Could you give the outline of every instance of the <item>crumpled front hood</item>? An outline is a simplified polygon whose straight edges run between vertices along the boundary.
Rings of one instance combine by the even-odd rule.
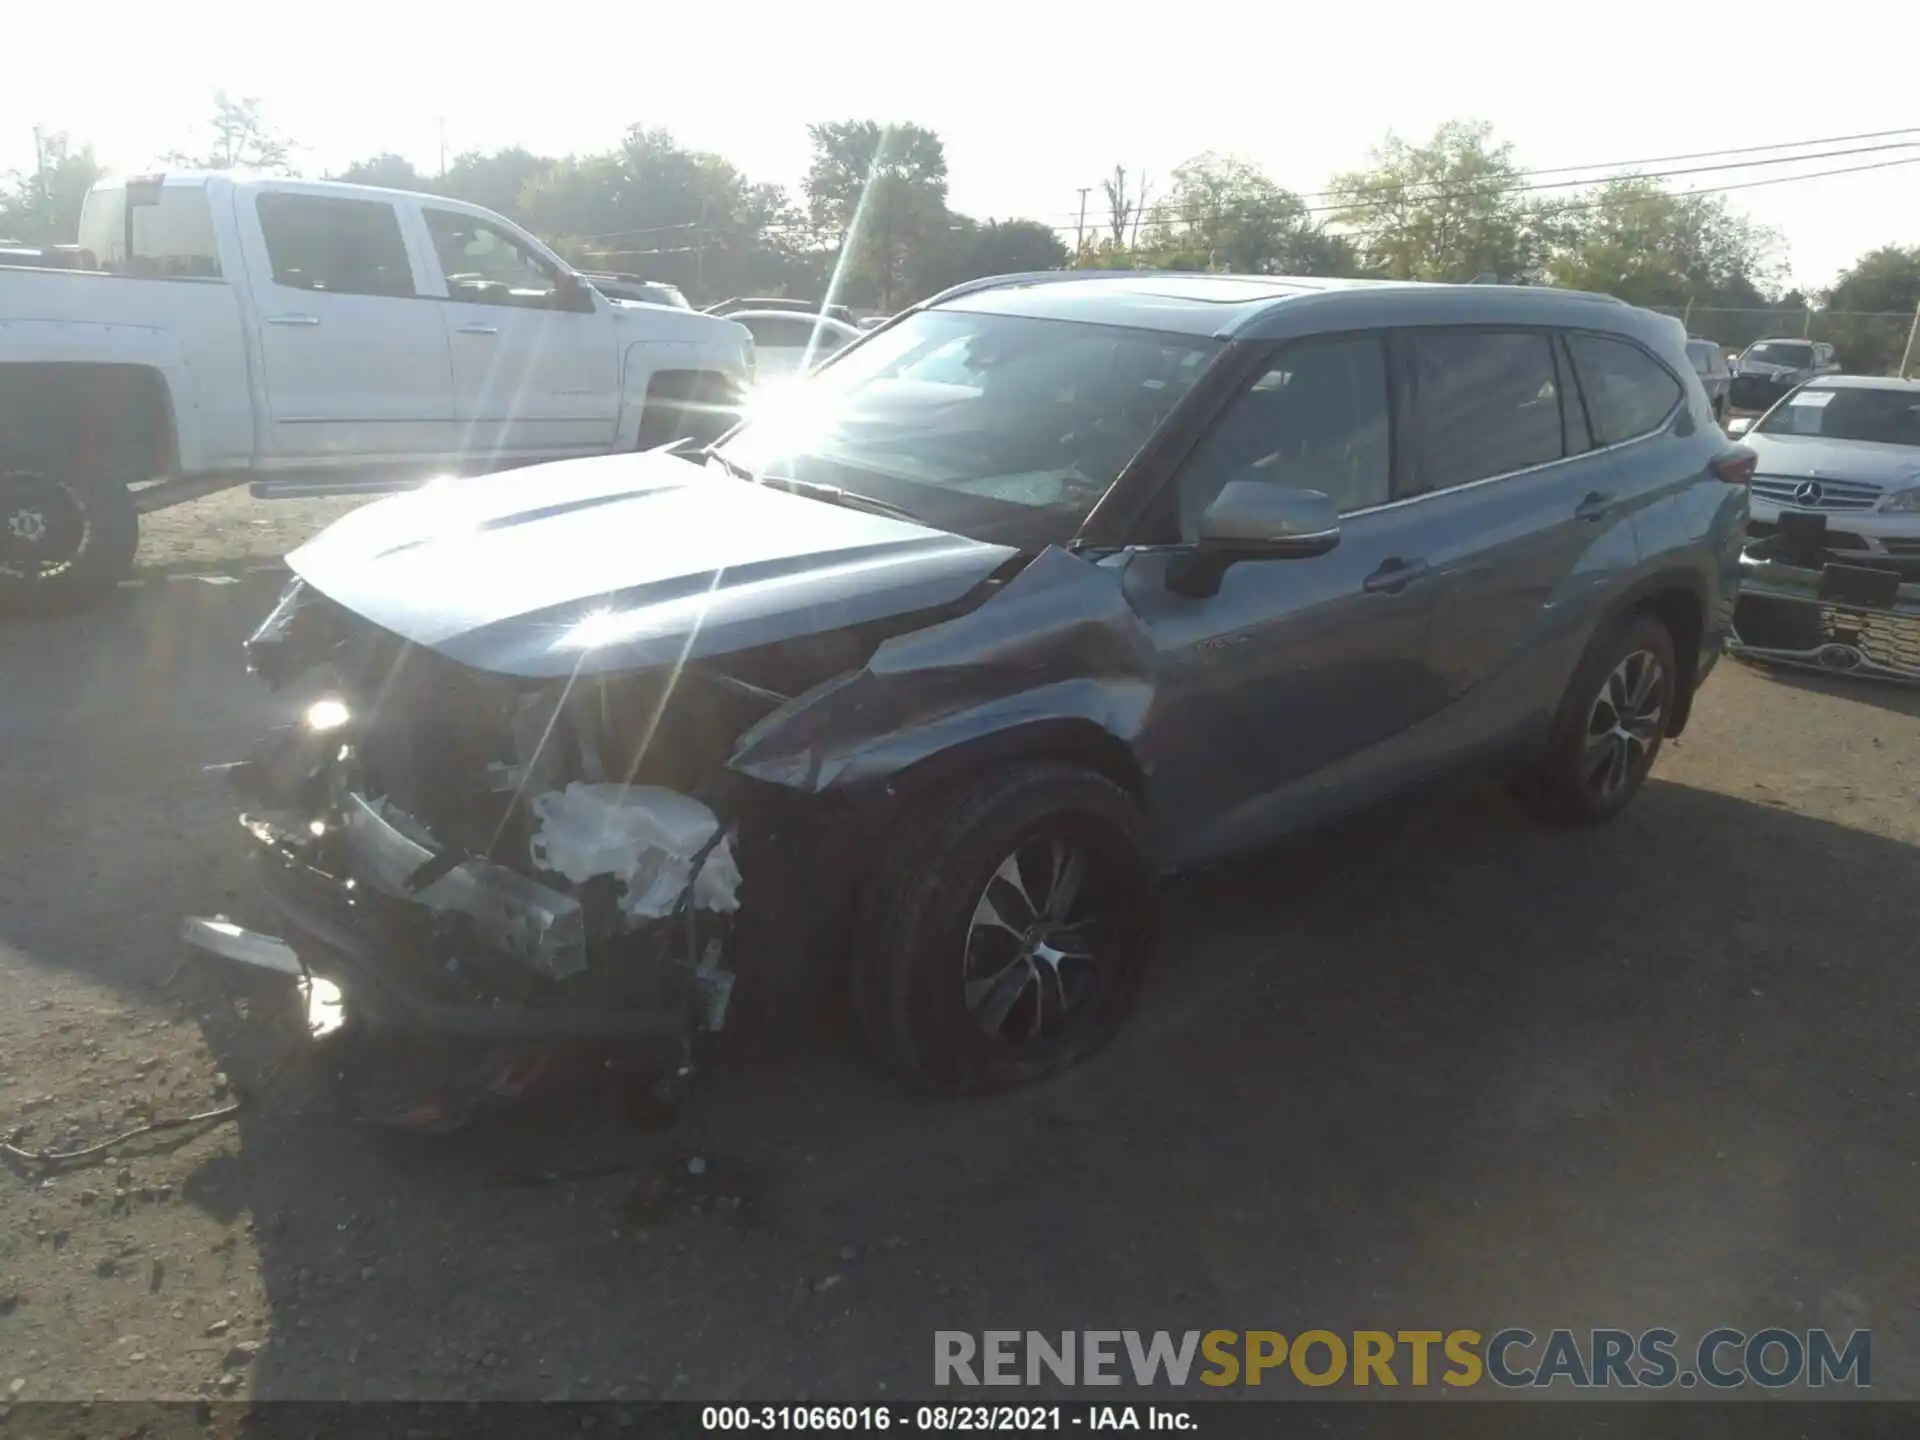
[[[1016,553],[1010,549],[728,478],[675,455],[653,452],[563,462],[433,485],[375,503],[347,516],[289,557],[290,568],[315,591],[388,631],[478,669],[527,678],[610,672],[775,643],[947,604],[959,599]]]
[[[1877,485],[1889,491],[1920,484],[1920,450],[1910,446],[1828,439],[1817,436],[1771,435],[1748,432],[1741,440],[1758,454],[1757,474],[1793,478],[1846,480]]]

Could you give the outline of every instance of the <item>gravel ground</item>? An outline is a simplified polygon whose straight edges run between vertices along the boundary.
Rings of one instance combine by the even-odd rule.
[[[233,573],[274,563],[337,518],[369,500],[364,496],[263,501],[254,500],[244,486],[143,516],[134,580],[150,578],[157,573]]]
[[[236,650],[276,586],[262,574],[233,583],[129,586],[99,613],[0,631],[0,1128],[24,1148],[89,1144],[142,1121],[246,1101],[234,1118],[146,1138],[63,1174],[0,1168],[0,1399],[246,1394],[269,1397],[853,1397],[925,1393],[935,1328],[1533,1327],[1871,1326],[1877,1394],[1918,1396],[1920,1092],[1913,898],[1920,813],[1920,699],[1903,692],[1721,669],[1642,798],[1613,826],[1576,835],[1533,829],[1495,792],[1402,806],[1197,882],[1175,894],[1166,956],[1123,1039],[1059,1083],[993,1101],[931,1106],[906,1099],[830,1046],[735,1063],[705,1076],[677,1128],[661,1131],[589,1103],[438,1141],[376,1134],[335,1120],[305,1046],[288,1044],[275,987],[181,959],[180,915],[247,910],[230,804],[199,770],[238,753],[270,715]],[[293,508],[209,500],[210,527],[263,559],[287,543]],[[155,525],[148,559],[214,553]]]

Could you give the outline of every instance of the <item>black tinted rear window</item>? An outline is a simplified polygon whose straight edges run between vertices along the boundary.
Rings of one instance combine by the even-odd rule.
[[[1624,341],[1579,332],[1568,337],[1580,389],[1596,443],[1606,445],[1640,436],[1659,428],[1682,398],[1682,387],[1667,370],[1635,346]]]
[[[1445,488],[1557,460],[1565,454],[1556,373],[1550,339],[1545,332],[1434,328],[1408,332],[1408,352],[1414,414],[1413,494]]]

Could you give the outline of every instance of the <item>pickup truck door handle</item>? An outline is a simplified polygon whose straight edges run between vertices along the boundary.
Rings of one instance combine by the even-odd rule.
[[[477,322],[458,327],[457,333],[473,335],[495,335],[499,333],[499,326]]]
[[[1583,498],[1574,512],[1577,519],[1592,522],[1604,519],[1618,507],[1617,497],[1610,492],[1592,491]]]
[[[321,322],[318,316],[302,313],[289,313],[267,317],[267,323],[271,325],[292,326],[318,326]]]
[[[1368,593],[1398,594],[1428,573],[1429,568],[1426,561],[1419,559],[1407,560],[1400,557],[1389,557],[1363,581],[1363,589]]]

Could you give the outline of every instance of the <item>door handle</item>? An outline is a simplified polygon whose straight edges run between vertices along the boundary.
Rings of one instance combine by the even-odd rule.
[[[1592,491],[1585,496],[1576,508],[1575,517],[1583,521],[1594,522],[1604,519],[1618,507],[1617,497],[1610,492]]]
[[[318,316],[301,313],[290,313],[267,317],[267,323],[272,325],[291,326],[318,326],[321,322]]]
[[[475,335],[495,335],[499,333],[498,326],[494,325],[476,322],[459,327],[457,333]]]
[[[1398,594],[1428,573],[1429,568],[1426,561],[1419,559],[1408,560],[1398,557],[1389,557],[1363,581],[1363,589],[1368,593]]]

